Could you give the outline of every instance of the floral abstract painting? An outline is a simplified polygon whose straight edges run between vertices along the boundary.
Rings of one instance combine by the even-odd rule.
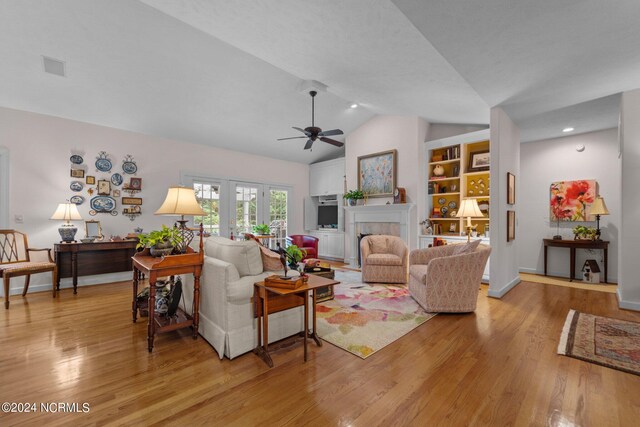
[[[369,197],[385,197],[392,196],[396,183],[396,150],[388,151],[358,157],[358,189],[362,191]]]
[[[576,181],[561,181],[552,183],[550,189],[550,217],[551,221],[592,221],[590,214],[590,207],[594,200],[597,194],[597,182],[594,180],[578,180]]]

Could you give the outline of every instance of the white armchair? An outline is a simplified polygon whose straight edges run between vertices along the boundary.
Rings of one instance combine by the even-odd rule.
[[[199,332],[214,348],[221,359],[225,356],[231,359],[254,349],[257,345],[257,321],[254,317],[253,296],[254,284],[272,274],[282,274],[282,272],[264,271],[259,248],[254,241],[234,241],[220,237],[210,237],[204,242],[205,254],[200,289],[200,315]],[[303,330],[303,312],[301,306],[269,315],[269,339],[270,343],[297,333]],[[185,280],[185,305],[190,309],[192,302],[193,278],[186,275]]]

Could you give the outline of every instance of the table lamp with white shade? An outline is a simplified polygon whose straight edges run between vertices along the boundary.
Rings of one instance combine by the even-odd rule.
[[[463,199],[460,207],[455,217],[462,218],[467,218],[467,224],[466,226],[467,230],[468,242],[470,241],[472,224],[471,223],[471,218],[484,218],[483,214],[479,207],[476,199]]]
[[[599,221],[601,215],[609,215],[609,212],[603,198],[601,196],[597,196],[593,203],[591,204],[590,211],[590,215],[596,215],[597,228],[596,233],[596,240],[600,240],[601,233]]]
[[[75,235],[78,228],[69,221],[83,220],[77,208],[76,204],[72,203],[60,203],[50,219],[53,220],[65,220],[64,224],[58,228],[59,233],[63,243],[68,243],[75,242]]]
[[[181,216],[181,220],[176,221],[181,225],[177,228],[180,230],[181,241],[176,248],[180,253],[186,253],[188,247],[193,239],[194,235],[193,231],[186,227],[187,220],[183,219],[185,215],[206,215],[206,212],[202,209],[197,200],[193,188],[180,186],[169,188],[165,200],[161,206],[155,213],[156,215]]]

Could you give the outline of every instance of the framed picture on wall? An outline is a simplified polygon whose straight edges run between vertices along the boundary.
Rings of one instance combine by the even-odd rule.
[[[85,171],[82,169],[71,169],[70,172],[70,176],[73,178],[84,178],[85,175]]]
[[[516,226],[515,217],[515,211],[511,210],[507,211],[507,242],[509,242],[515,240],[515,230]]]
[[[516,204],[515,203],[515,175],[514,175],[509,172],[507,174],[507,204],[512,205]]]
[[[490,150],[485,150],[487,151],[472,152],[469,157],[468,172],[473,172],[489,170],[490,168]]]
[[[397,175],[397,149],[375,153],[358,157],[358,166],[357,170],[358,176],[358,189],[364,193],[368,197],[393,197],[393,192],[396,187]]]
[[[111,185],[110,181],[106,180],[99,180],[98,183],[98,194],[101,195],[110,195],[111,193]]]
[[[91,185],[95,185],[96,182],[95,177],[96,176],[86,176],[86,184]]]

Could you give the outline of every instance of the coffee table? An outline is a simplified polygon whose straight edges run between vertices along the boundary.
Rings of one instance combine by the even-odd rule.
[[[269,367],[274,367],[269,351],[268,326],[268,314],[277,312],[304,305],[304,330],[303,335],[304,361],[307,362],[307,339],[309,335],[319,347],[323,345],[316,333],[316,292],[318,288],[339,284],[341,282],[315,275],[308,275],[308,281],[296,289],[287,289],[267,286],[264,281],[254,284],[254,294],[255,312],[258,319],[258,344],[254,351]],[[312,330],[310,334],[308,328],[308,320],[309,294],[310,290],[312,294]]]

